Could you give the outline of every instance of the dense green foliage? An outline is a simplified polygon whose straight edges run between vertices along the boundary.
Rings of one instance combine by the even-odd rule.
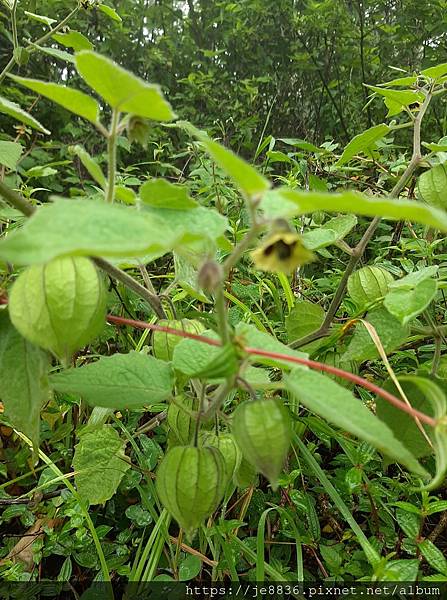
[[[447,450],[446,287],[447,182],[445,1],[291,1],[123,0],[112,3],[0,0],[0,52],[0,534],[0,574],[6,581],[73,580],[81,593],[96,579],[115,582],[184,581],[446,581]]]

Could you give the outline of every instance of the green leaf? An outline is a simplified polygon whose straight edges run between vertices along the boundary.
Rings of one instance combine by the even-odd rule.
[[[34,49],[38,51],[63,61],[68,62],[75,65],[75,60],[73,55],[65,51],[55,48],[40,46],[30,43],[30,45],[34,47]]]
[[[379,419],[386,423],[400,440],[412,453],[417,458],[431,455],[433,451],[426,439],[422,434],[415,422],[414,418],[398,409],[378,395],[375,400],[376,404],[376,413]],[[405,382],[400,381],[401,386],[412,407],[425,414],[432,415],[432,405],[423,392],[415,384],[410,381]],[[400,397],[399,391],[391,381],[387,381],[382,387],[396,396]],[[430,434],[430,429],[427,425],[423,425],[427,433]]]
[[[418,543],[419,550],[427,562],[432,568],[441,573],[447,576],[447,560],[442,551],[433,544],[429,539],[426,539]]]
[[[29,179],[38,178],[42,178],[51,176],[56,174],[57,170],[51,167],[42,165],[42,166],[38,165],[27,170],[25,174]]]
[[[108,408],[121,409],[128,408],[132,409],[147,406],[152,406],[170,397],[174,382],[172,370],[169,364],[149,356],[132,351],[127,354],[116,354],[110,357],[102,357],[98,361],[79,368],[66,370],[50,376],[50,385],[57,391],[78,394],[92,406],[100,406]]]
[[[34,264],[48,261],[61,255],[100,256],[104,257],[143,256],[150,252],[163,254],[174,247],[177,236],[167,224],[153,215],[145,214],[133,208],[86,200],[60,199],[52,203],[41,206],[30,219],[26,221],[23,227],[13,232],[0,242],[0,259],[18,264]]]
[[[302,234],[301,238],[303,243],[308,250],[317,250],[329,246],[333,244],[338,240],[338,236],[336,232],[332,230],[322,227],[318,228],[312,229]]]
[[[34,20],[44,24],[50,27],[51,27],[51,25],[57,22],[57,20],[49,17],[33,13],[34,12],[24,11],[24,14]]]
[[[200,141],[213,159],[225,172],[233,181],[243,194],[249,197],[254,198],[261,196],[270,188],[270,182],[265,178],[252,166],[222,145],[210,139],[206,133],[185,122],[179,124]]]
[[[288,145],[291,145],[298,148],[306,151],[321,154],[327,151],[323,148],[318,147],[313,144],[301,139],[293,138],[278,138],[278,141],[281,141]]]
[[[285,345],[269,334],[258,330],[255,326],[245,323],[239,323],[236,327],[236,336],[244,346],[255,348],[271,352],[279,353],[298,358],[307,358],[307,354],[294,350]],[[253,355],[252,362],[285,369],[293,368],[290,362],[279,359]]]
[[[194,252],[200,259],[200,263],[204,262],[202,257],[215,248],[216,240],[225,233],[228,226],[228,222],[226,218],[219,214],[216,210],[203,207],[198,207],[188,210],[187,214],[184,210],[178,210],[163,208],[155,208],[150,206],[144,205],[141,212],[146,215],[151,216],[163,224],[165,229],[176,234],[178,238],[174,249],[183,256],[190,257]]]
[[[325,313],[323,309],[320,305],[305,300],[301,300],[296,302],[294,306],[285,320],[285,324],[288,340],[289,343],[299,339],[319,329],[325,318]]]
[[[83,50],[92,50],[94,46],[83,34],[77,31],[72,30],[66,33],[62,33],[58,32],[51,37],[57,42],[66,47],[72,48],[75,52]]]
[[[112,107],[117,110],[157,121],[168,121],[176,117],[169,104],[165,99],[159,86],[147,83],[121,67],[109,59],[92,51],[82,51],[75,56],[76,64],[79,73],[89,86],[93,89]]]
[[[33,443],[34,451],[36,453],[39,445],[40,415],[41,406],[49,399],[49,392],[47,380],[47,371],[49,367],[49,356],[40,349],[25,340],[12,325],[6,310],[1,310],[0,315],[0,379],[1,383],[0,398],[3,402],[5,407],[5,416],[15,428],[27,435]]]
[[[98,6],[99,10],[101,11],[113,20],[120,23],[122,22],[122,19],[116,11],[112,8],[104,4],[100,3]]]
[[[172,364],[175,370],[178,371],[191,378],[199,378],[216,379],[233,375],[236,372],[238,364],[235,348],[231,343],[227,346],[214,346],[192,339],[182,339],[174,348]],[[219,340],[219,336],[214,331],[205,331],[202,335],[214,340]]]
[[[16,168],[18,162],[23,152],[24,147],[20,144],[15,142],[5,141],[0,141],[0,164],[3,165],[12,170]]]
[[[440,143],[433,143],[422,142],[422,145],[430,150],[430,151],[435,152],[447,152],[447,143],[441,143],[442,141],[446,139],[447,138],[442,138],[442,140],[440,140]]]
[[[382,123],[368,129],[360,134],[356,135],[348,144],[336,164],[337,166],[341,166],[351,160],[356,155],[360,153],[364,153],[380,139],[384,137],[390,131],[390,127],[387,125]]]
[[[417,76],[408,76],[399,78],[380,84],[382,87],[399,86],[409,87],[415,84],[417,80]]]
[[[444,76],[447,72],[447,63],[442,63],[440,64],[439,64],[421,71],[421,74],[425,76],[426,77],[433,79],[437,79]]]
[[[84,166],[95,181],[105,190],[107,183],[106,179],[103,173],[101,168],[98,164],[83,147],[79,145],[74,146],[69,148],[69,150],[73,151],[79,158]]]
[[[418,179],[418,190],[423,200],[425,200],[428,204],[441,209],[447,209],[447,166],[444,164],[440,164],[424,172]]]
[[[381,198],[372,198],[353,191],[345,191],[341,193],[332,193],[297,191],[285,188],[269,191],[262,200],[261,207],[266,215],[271,218],[280,217],[291,217],[319,211],[338,212],[375,217],[376,216],[393,219],[417,222],[447,232],[447,214],[443,211],[419,202],[399,199]]]
[[[109,425],[104,425],[99,428],[87,428],[80,436],[80,441],[75,447],[75,451],[73,459],[73,466],[75,473],[74,480],[80,497],[91,505],[104,503],[114,495],[124,474],[131,467],[125,456],[125,444],[120,438],[118,433]]]
[[[384,348],[385,352],[389,353],[401,345],[406,341],[408,334],[408,327],[401,324],[399,320],[389,313],[386,309],[381,307],[374,309],[367,314],[366,321],[373,325]],[[360,323],[356,325],[355,332],[344,355],[344,360],[352,360],[362,362],[369,360],[373,360],[379,357],[379,353],[366,328]]]
[[[9,75],[13,80],[60,105],[72,112],[94,123],[98,122],[100,109],[98,102],[94,99],[81,91],[58,84],[20,77],[13,75]]]
[[[398,378],[400,382],[409,382],[418,387],[425,396],[431,403],[434,416],[437,422],[433,430],[432,436],[436,460],[436,471],[432,480],[425,486],[421,489],[428,490],[436,489],[444,483],[447,472],[447,405],[446,396],[440,386],[442,380],[437,380],[439,385],[427,377],[417,376],[402,376]]]
[[[173,184],[164,179],[152,179],[142,185],[139,192],[140,199],[147,205],[157,208],[164,208],[180,210],[185,210],[197,207],[197,202],[192,199],[189,195],[188,190],[185,186]]]
[[[21,108],[18,104],[11,102],[5,98],[0,96],[0,113],[6,114],[23,123],[41,132],[46,134],[50,134],[51,132],[43,127],[37,120],[28,113]]]
[[[386,89],[379,87],[365,84],[367,87],[385,98],[385,100],[390,102],[394,105],[397,105],[399,108],[398,112],[390,111],[387,116],[392,116],[412,104],[416,102],[421,103],[424,101],[424,95],[420,92],[412,90],[395,90],[387,88]],[[387,107],[391,107],[388,103]]]
[[[427,267],[406,276],[400,280],[393,282],[389,284],[389,291],[385,297],[384,301],[384,305],[390,313],[398,319],[404,325],[410,321],[425,310],[436,296],[438,288],[437,281],[431,277],[437,272],[437,267]]]
[[[354,215],[339,215],[339,216],[332,218],[319,228],[309,230],[302,235],[302,241],[308,249],[313,250],[326,247],[339,241],[347,235],[357,223],[357,217]]]
[[[333,231],[337,234],[337,240],[340,240],[347,236],[353,228],[357,225],[358,221],[357,217],[351,213],[346,215],[339,215],[331,219],[325,223],[321,228],[326,229]]]
[[[326,419],[344,430],[369,443],[382,453],[399,462],[415,473],[427,478],[427,473],[405,446],[394,435],[391,429],[370,412],[360,399],[356,398],[346,389],[322,374],[296,367],[285,379],[286,388],[303,404],[311,411]]]

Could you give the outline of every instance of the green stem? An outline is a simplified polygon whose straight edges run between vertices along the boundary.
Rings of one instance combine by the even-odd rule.
[[[228,324],[227,311],[223,287],[221,283],[216,291],[215,298],[215,307],[219,330],[222,340],[223,345],[229,344],[230,340],[230,336]]]
[[[19,211],[26,216],[31,216],[34,212],[37,209],[32,205],[22,196],[8,187],[7,185],[0,181],[0,194],[8,203]]]
[[[114,108],[112,115],[112,119],[110,129],[108,136],[108,180],[106,198],[106,202],[111,203],[114,201],[115,182],[116,172],[117,141],[117,131],[119,119],[119,112]]]
[[[18,47],[19,45],[18,43],[17,22],[16,11],[17,13],[17,6],[18,0],[14,0],[14,1],[11,13],[12,26],[13,42],[13,46],[15,51]]]

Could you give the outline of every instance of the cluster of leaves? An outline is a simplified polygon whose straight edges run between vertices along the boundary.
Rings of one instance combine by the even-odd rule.
[[[379,580],[446,580],[447,564],[438,540],[445,524],[445,489],[447,458],[444,306],[443,235],[447,230],[446,139],[421,144],[421,124],[430,103],[442,99],[447,79],[447,64],[436,65],[369,89],[388,109],[387,123],[371,126],[337,152],[337,145],[264,135],[256,151],[260,171],[186,121],[179,121],[157,85],[147,83],[98,52],[80,31],[59,31],[57,22],[34,13],[27,16],[47,27],[46,40],[24,46],[17,42],[16,4],[6,4],[12,14],[14,55],[5,71],[16,95],[0,98],[0,112],[21,124],[17,136],[0,140],[0,162],[3,166],[0,256],[1,273],[0,354],[3,471],[1,523],[13,533],[2,549],[1,576],[12,581],[38,578],[35,565],[43,564],[44,578],[67,580],[75,574],[142,581],[205,578],[215,580],[341,580],[366,576]],[[50,160],[60,139],[47,142],[51,120],[19,106],[23,87],[81,118],[102,141],[98,151],[76,143],[62,161]],[[41,80],[11,74],[14,65],[25,66],[28,54],[54,56],[62,51],[43,44],[50,38],[73,49],[66,78],[90,88]],[[151,165],[127,165],[118,150],[148,144],[159,123],[183,144],[180,150],[155,152]],[[188,17],[195,36],[205,36],[215,8],[205,3],[196,14],[192,2]],[[104,3],[82,2],[75,9],[120,22],[120,16]],[[409,128],[415,133],[411,158],[397,146]],[[29,549],[18,536],[25,527],[35,540]],[[33,179],[51,180],[47,189],[34,187]],[[346,190],[346,181],[361,188],[362,192]],[[228,73],[228,66],[216,60],[215,67]],[[289,13],[277,3],[283,19]]]

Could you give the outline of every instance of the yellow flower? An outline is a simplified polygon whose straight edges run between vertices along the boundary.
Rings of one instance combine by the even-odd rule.
[[[300,236],[296,233],[288,231],[283,231],[270,234],[264,241],[261,246],[251,252],[251,256],[257,268],[261,270],[275,272],[290,273],[299,266],[316,260],[314,253],[307,249],[302,242]]]

